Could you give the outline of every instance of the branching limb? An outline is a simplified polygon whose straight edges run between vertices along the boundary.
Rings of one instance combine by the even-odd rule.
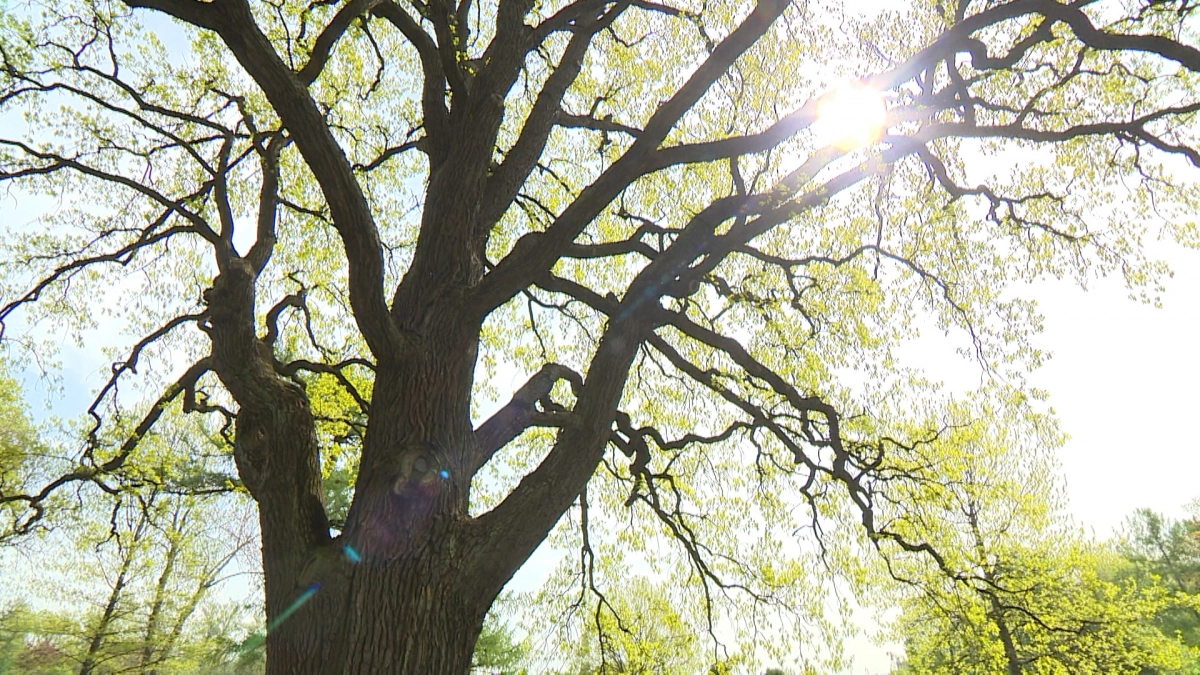
[[[346,376],[344,372],[345,368],[352,366],[363,366],[364,362],[359,359],[349,359],[336,364],[318,363],[303,359],[298,359],[283,365],[277,369],[280,374],[289,377],[302,370],[315,373],[327,374],[333,376],[343,388],[354,400],[356,404],[365,416],[370,413],[370,404],[357,388]]]
[[[175,235],[187,232],[195,232],[190,226],[179,226],[162,230],[154,234],[146,236],[111,253],[76,259],[57,268],[49,275],[41,280],[25,294],[0,308],[0,337],[3,337],[5,323],[12,313],[22,306],[37,301],[46,290],[56,283],[70,279],[72,275],[88,267],[102,263],[116,263],[122,265],[128,264],[138,252]]]
[[[358,326],[373,352],[384,357],[400,352],[409,344],[408,338],[391,319],[383,289],[384,272],[383,251],[373,214],[347,158],[330,131],[324,116],[300,79],[281,59],[257,25],[245,0],[217,3],[200,3],[193,0],[129,0],[130,7],[150,7],[218,33],[238,61],[262,89],[290,133],[292,139],[316,178],[329,205],[334,225],[344,244],[348,265],[350,298]]]
[[[182,376],[167,388],[117,450],[115,455],[100,465],[84,465],[53,480],[35,494],[0,494],[0,504],[24,503],[32,512],[22,519],[20,513],[15,518],[12,533],[17,536],[30,532],[45,515],[45,503],[56,491],[65,486],[85,481],[100,481],[104,475],[110,474],[121,468],[128,458],[154,426],[168,406],[184,392],[195,387],[198,380],[211,369],[211,361],[203,358],[187,369]],[[91,457],[98,443],[93,438],[85,449],[84,456]]]
[[[552,130],[561,113],[560,106],[566,91],[577,79],[594,37],[613,22],[629,5],[628,0],[618,3],[597,16],[580,20],[575,24],[572,36],[558,64],[539,93],[537,99],[522,128],[521,135],[508,153],[504,162],[489,180],[480,222],[482,227],[490,227],[503,215],[536,165]]]
[[[245,256],[256,274],[261,274],[269,262],[277,242],[276,227],[278,215],[280,178],[279,153],[287,141],[282,135],[274,135],[259,152],[260,156],[262,179],[260,188],[255,242]]]
[[[638,320],[611,321],[588,367],[586,379],[578,390],[571,418],[560,430],[553,447],[538,467],[525,477],[501,503],[470,524],[475,540],[472,569],[498,591],[528,556],[541,542],[566,509],[576,500],[598,465],[612,433],[612,425],[632,361],[649,326]]]
[[[203,217],[186,207],[183,200],[173,200],[140,181],[96,168],[76,159],[49,152],[42,152],[22,142],[10,140],[0,139],[0,146],[9,146],[17,149],[28,156],[46,162],[43,166],[0,171],[0,181],[40,175],[47,175],[64,170],[71,170],[83,175],[132,190],[180,217],[190,224],[186,229],[200,235],[214,245],[220,245],[219,235],[211,228]],[[201,188],[206,191],[208,184]]]
[[[1200,111],[1200,102],[1185,105],[1165,107],[1127,121],[1103,122],[1074,125],[1061,129],[1035,129],[1019,123],[999,125],[975,125],[963,122],[931,124],[910,137],[900,137],[893,139],[899,146],[909,143],[926,144],[938,138],[996,138],[1028,140],[1043,143],[1058,143],[1088,136],[1124,138],[1146,142],[1165,152],[1182,156],[1195,166],[1200,167],[1200,149],[1169,143],[1147,130],[1146,126],[1155,121],[1170,117],[1187,117]]]
[[[304,84],[311,84],[317,79],[324,68],[337,42],[355,21],[372,10],[379,4],[380,0],[350,0],[338,10],[334,17],[313,43],[312,51],[307,62],[296,74]]]
[[[102,424],[102,419],[98,411],[100,406],[110,393],[115,393],[121,376],[128,372],[135,373],[140,358],[145,349],[181,325],[202,321],[206,315],[202,313],[177,316],[155,330],[135,344],[126,360],[113,364],[110,378],[97,394],[87,412],[94,422],[88,433],[88,446],[83,455],[85,461],[91,462],[93,449],[99,445],[98,433]]]
[[[612,115],[607,115],[603,118],[597,118],[591,115],[579,115],[560,110],[555,119],[555,123],[559,126],[567,128],[580,128],[599,131],[623,133],[635,138],[640,135],[641,130],[636,128],[613,120]]]
[[[398,145],[388,147],[372,160],[365,164],[356,163],[353,167],[356,172],[368,173],[378,168],[394,157],[414,149],[428,153],[427,144],[425,137],[411,138],[418,130],[413,128],[407,135],[408,140]]]
[[[510,401],[475,430],[476,451],[468,470],[468,475],[473,475],[488,462],[495,452],[509,443],[539,419],[540,414],[549,410],[538,411],[537,404],[546,399],[558,381],[568,381],[577,394],[583,384],[582,376],[569,368],[555,363],[547,363],[514,393]]]
[[[289,307],[307,311],[306,303],[307,289],[302,287],[299,291],[289,294],[283,298],[268,311],[265,318],[266,328],[266,333],[261,339],[264,344],[273,347],[279,335],[278,321],[283,311]]]
[[[678,122],[736,60],[760,38],[790,4],[782,0],[761,1],[739,26],[720,43],[677,92],[657,110],[633,145],[559,215],[558,219],[542,233],[525,235],[481,283],[475,297],[475,311],[484,315],[510,298],[551,267],[584,228],[591,222],[627,187],[652,167],[650,157]]]

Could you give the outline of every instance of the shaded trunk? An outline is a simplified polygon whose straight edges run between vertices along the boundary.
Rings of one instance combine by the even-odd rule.
[[[454,491],[437,468],[418,473],[411,465],[426,457],[418,456],[396,471],[377,469],[377,476],[364,476],[345,533],[318,548],[292,580],[278,572],[289,567],[287,560],[274,560],[274,549],[264,541],[268,619],[268,673],[467,673],[484,617],[499,589],[483,589],[467,575],[470,547],[452,498]]]
[[[476,543],[466,510],[473,442],[469,404],[475,357],[475,330],[453,331],[441,326],[429,326],[438,346],[403,362],[381,363],[377,368],[370,415],[353,503],[343,533],[330,539],[327,523],[306,521],[299,515],[318,513],[312,501],[320,485],[299,491],[296,487],[319,477],[311,413],[301,393],[289,389],[264,419],[245,406],[239,414],[238,429],[246,475],[259,476],[254,492],[259,503],[268,624],[268,673],[467,673],[485,614],[501,588],[471,573]],[[255,467],[265,457],[270,465],[284,459],[291,466],[263,472]]]
[[[268,673],[468,673],[474,647],[492,598],[474,594],[470,584],[440,562],[446,558],[432,551],[425,557],[381,563],[343,561],[345,569],[294,594],[288,607],[273,616],[268,639]]]
[[[389,565],[359,564],[338,583],[304,590],[295,596],[304,606],[277,622],[268,638],[268,673],[468,673],[474,649],[490,600],[471,595],[469,585],[462,578],[438,569],[436,554],[422,559],[397,561]]]

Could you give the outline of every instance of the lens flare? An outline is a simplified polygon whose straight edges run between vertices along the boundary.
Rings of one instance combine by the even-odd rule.
[[[833,145],[842,150],[849,151],[878,141],[886,127],[887,111],[882,94],[876,90],[861,86],[851,85],[836,88],[818,101],[817,118],[812,128],[822,145]]]
[[[267,637],[314,596],[320,589],[320,584],[314,583],[292,602],[282,613],[269,623],[264,634],[252,636],[242,646],[239,651],[243,653],[247,653],[263,645]]]

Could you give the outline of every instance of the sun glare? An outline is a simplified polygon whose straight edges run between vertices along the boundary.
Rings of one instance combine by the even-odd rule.
[[[886,105],[880,92],[862,86],[844,86],[835,89],[821,98],[818,103],[817,118],[812,128],[822,146],[832,144],[842,150],[850,150],[870,144],[879,139],[885,127],[886,117]]]

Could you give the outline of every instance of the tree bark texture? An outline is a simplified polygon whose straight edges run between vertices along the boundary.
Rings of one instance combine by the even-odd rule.
[[[466,491],[471,478],[464,471],[473,442],[468,400],[474,363],[474,346],[468,337],[436,335],[429,342],[442,348],[416,350],[416,356],[381,365],[377,374],[356,495],[342,535],[331,540],[320,499],[318,452],[312,414],[302,388],[271,371],[268,352],[219,348],[235,341],[237,331],[220,323],[221,313],[214,313],[212,332],[219,373],[231,391],[239,393],[236,454],[240,472],[259,504],[268,624],[268,669],[273,673],[466,672],[483,619],[499,587],[486,588],[471,563],[472,543],[466,527]],[[254,313],[248,310],[235,323],[245,324]]]

